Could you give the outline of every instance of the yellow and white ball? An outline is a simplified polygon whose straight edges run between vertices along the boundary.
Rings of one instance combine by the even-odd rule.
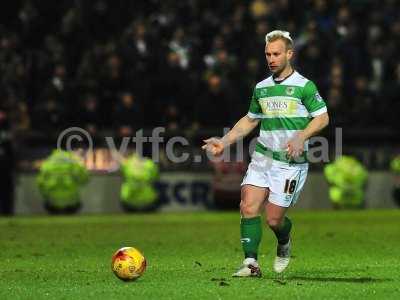
[[[112,258],[112,265],[111,265],[113,273],[120,279],[126,281],[132,281],[140,277],[144,272],[146,268],[146,260],[142,253],[138,250],[132,247],[123,247],[115,252]]]

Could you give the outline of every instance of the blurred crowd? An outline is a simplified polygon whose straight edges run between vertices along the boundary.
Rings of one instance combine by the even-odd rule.
[[[268,76],[264,53],[265,33],[278,28],[290,31],[295,41],[296,58],[294,63],[299,72],[316,82],[322,96],[326,99],[333,123],[337,125],[363,129],[371,127],[385,128],[398,126],[397,115],[400,110],[400,102],[397,98],[400,93],[400,11],[398,0],[367,1],[290,0],[189,0],[183,1],[163,0],[131,1],[127,0],[59,1],[6,1],[0,5],[0,124],[8,124],[17,131],[36,131],[46,135],[69,126],[80,126],[95,134],[108,129],[121,136],[129,135],[143,127],[165,126],[170,130],[175,130],[230,126],[247,111],[254,84]]]

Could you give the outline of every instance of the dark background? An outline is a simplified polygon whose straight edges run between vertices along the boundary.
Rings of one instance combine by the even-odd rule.
[[[322,0],[276,1],[101,1],[8,1],[1,4],[0,20],[1,108],[9,118],[13,129],[48,134],[68,126],[78,125],[96,133],[107,128],[122,136],[143,127],[166,126],[170,128],[213,127],[232,126],[237,119],[246,113],[253,85],[268,75],[264,55],[264,37],[267,32],[277,28],[290,31],[296,42],[296,68],[303,74],[316,82],[329,107],[333,125],[362,129],[385,130],[398,130],[397,116],[399,111],[400,67],[399,58],[400,34],[399,3],[395,1],[326,1]]]

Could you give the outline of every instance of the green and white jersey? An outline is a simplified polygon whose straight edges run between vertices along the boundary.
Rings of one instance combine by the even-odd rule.
[[[327,112],[326,104],[319,94],[315,84],[295,71],[294,73],[280,83],[276,83],[271,76],[257,84],[254,90],[248,114],[248,117],[260,119],[260,134],[256,146],[255,151],[268,155],[275,160],[287,163],[307,163],[306,157],[308,148],[308,141],[306,142],[303,155],[295,160],[290,160],[287,155],[286,143],[297,133],[306,128],[312,119],[314,117]]]

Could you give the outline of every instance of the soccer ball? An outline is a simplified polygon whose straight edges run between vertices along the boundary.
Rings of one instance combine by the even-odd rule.
[[[144,272],[146,268],[146,260],[142,253],[136,249],[132,247],[123,247],[115,252],[112,258],[112,262],[111,267],[114,274],[120,279],[126,281],[132,281],[140,277]]]

